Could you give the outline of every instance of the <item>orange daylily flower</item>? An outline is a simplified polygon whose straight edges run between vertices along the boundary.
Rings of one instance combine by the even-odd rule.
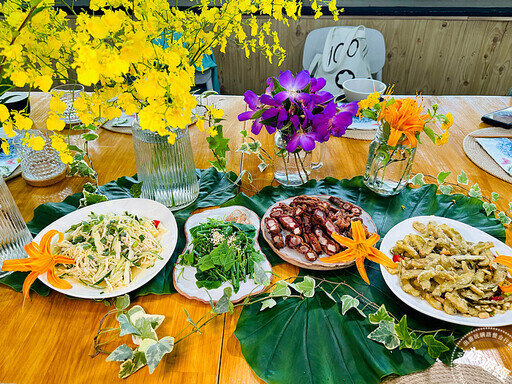
[[[352,235],[353,239],[348,238],[335,233],[332,234],[332,238],[341,244],[347,247],[348,249],[334,255],[319,259],[322,261],[327,263],[348,262],[354,260],[356,261],[356,265],[361,276],[366,283],[370,284],[367,274],[364,267],[364,261],[366,257],[369,260],[383,265],[390,268],[396,268],[397,264],[392,261],[383,253],[372,246],[376,244],[380,237],[378,234],[373,234],[367,239],[362,223],[359,221],[351,221]]]
[[[508,256],[500,255],[498,253],[498,257],[497,257],[493,260],[493,264],[494,262],[507,266],[508,268],[512,268],[512,257]],[[510,284],[505,286],[501,285],[500,286],[501,291],[505,293],[511,293],[512,291],[512,284]]]
[[[68,289],[72,287],[70,283],[58,277],[55,272],[55,264],[75,264],[75,260],[65,256],[52,254],[51,249],[51,239],[58,234],[59,238],[59,242],[63,240],[64,236],[62,233],[55,230],[50,230],[43,236],[39,245],[35,242],[28,243],[24,248],[29,257],[24,259],[20,259],[4,260],[2,268],[3,271],[12,271],[31,272],[26,278],[23,285],[23,293],[24,299],[30,300],[29,293],[30,287],[39,275],[46,272],[48,281],[53,286],[62,289]]]
[[[418,103],[418,96],[415,100],[409,98],[396,100],[388,106],[383,108],[378,118],[378,121],[385,120],[390,126],[391,130],[388,142],[388,146],[395,146],[400,143],[405,145],[409,145],[413,148],[417,146],[416,134],[422,131],[425,125],[425,121],[429,118],[428,114],[421,115],[423,108],[422,102]],[[406,139],[401,139],[403,133],[406,137]]]

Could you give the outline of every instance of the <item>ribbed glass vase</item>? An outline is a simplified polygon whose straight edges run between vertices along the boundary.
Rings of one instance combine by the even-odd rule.
[[[23,258],[28,257],[23,247],[32,241],[32,237],[14,200],[4,180],[0,176],[0,269],[5,259]],[[4,276],[11,272],[0,272],[0,277]]]
[[[138,178],[143,182],[141,197],[158,201],[174,211],[185,207],[195,201],[199,193],[199,183],[196,173],[192,148],[188,128],[182,129],[168,128],[173,130],[177,136],[174,144],[169,144],[167,138],[148,130],[142,130],[136,118],[132,125],[133,140]]]

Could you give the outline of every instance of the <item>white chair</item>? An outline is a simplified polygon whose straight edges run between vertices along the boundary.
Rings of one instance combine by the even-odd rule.
[[[382,81],[382,71],[385,61],[385,43],[384,38],[380,31],[366,27],[366,37],[368,48],[368,53],[370,70],[377,80]],[[307,35],[304,47],[303,60],[303,68],[308,69],[315,55],[323,53],[324,44],[329,32],[332,27],[326,27],[324,28],[316,29],[312,31]],[[354,28],[356,27],[344,26],[340,28]]]

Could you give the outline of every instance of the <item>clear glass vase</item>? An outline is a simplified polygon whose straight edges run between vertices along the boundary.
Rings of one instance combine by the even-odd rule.
[[[163,204],[173,211],[186,207],[197,199],[199,192],[199,183],[196,173],[192,148],[188,128],[182,129],[171,128],[177,135],[174,144],[169,144],[167,138],[148,130],[142,130],[137,119],[134,119],[132,126],[133,140],[138,178],[143,182],[141,197],[154,200]]]
[[[410,176],[416,150],[416,147],[410,148],[406,145],[389,146],[382,127],[379,127],[375,139],[371,142],[365,171],[363,179],[366,186],[374,192],[383,196],[391,196],[400,193],[408,183]]]
[[[323,152],[321,144],[317,144],[319,161],[317,162],[313,162],[313,151],[305,151],[299,148],[295,152],[291,153],[286,150],[286,141],[283,139],[280,131],[276,131],[274,135],[275,152],[274,165],[274,177],[279,184],[286,186],[299,186],[304,184],[310,180],[311,176],[311,171],[320,168],[322,165],[321,160]]]
[[[14,200],[3,178],[0,175],[0,270],[4,261],[8,259],[23,258],[28,257],[23,247],[32,241],[32,237]],[[0,271],[0,278],[12,272]]]

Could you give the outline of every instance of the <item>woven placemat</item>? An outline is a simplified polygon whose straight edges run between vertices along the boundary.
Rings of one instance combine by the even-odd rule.
[[[467,135],[463,141],[463,148],[468,158],[472,161],[479,167],[488,173],[496,177],[509,183],[512,183],[512,177],[506,173],[482,147],[473,136]],[[504,134],[509,134],[512,132],[508,129],[500,128],[486,128],[477,130],[478,134],[495,135],[497,138]]]
[[[440,362],[436,362],[432,367],[424,371],[392,379],[387,379],[382,382],[384,384],[480,384],[503,383],[510,383],[512,379],[509,375],[506,380],[502,381],[480,367],[468,365],[459,365],[452,373],[452,369]]]
[[[365,130],[351,129],[347,129],[345,134],[342,136],[345,138],[353,139],[357,140],[370,141],[374,139],[376,134],[377,130]]]

